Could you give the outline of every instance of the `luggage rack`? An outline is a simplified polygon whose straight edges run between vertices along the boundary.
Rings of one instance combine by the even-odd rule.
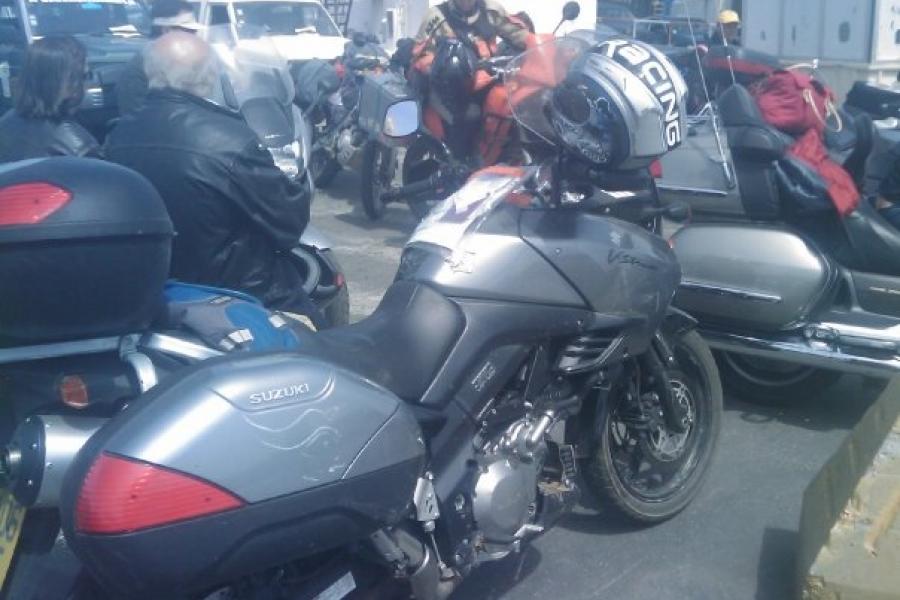
[[[349,18],[353,3],[353,0],[322,0],[323,5],[330,14],[342,32],[346,35],[349,22]]]

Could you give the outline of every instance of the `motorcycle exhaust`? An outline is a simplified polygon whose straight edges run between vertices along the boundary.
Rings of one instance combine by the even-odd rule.
[[[807,366],[880,378],[892,376],[900,372],[900,360],[895,351],[888,353],[886,347],[875,348],[861,344],[856,346],[846,343],[839,345],[822,339],[821,332],[832,330],[817,326],[808,326],[802,335],[775,339],[704,329],[700,332],[711,348],[722,351],[799,364]],[[869,339],[878,339],[877,332],[873,331]]]
[[[78,452],[96,431],[109,420],[100,418],[80,417],[68,417],[56,415],[39,415],[30,417],[17,427],[8,446],[0,452],[0,475],[5,475],[15,499],[24,507],[57,508],[65,474]]]

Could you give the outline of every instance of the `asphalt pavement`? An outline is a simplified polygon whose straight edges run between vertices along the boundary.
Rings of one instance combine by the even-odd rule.
[[[599,600],[604,599],[655,600],[777,600],[794,598],[795,562],[803,490],[878,394],[872,381],[847,376],[825,395],[799,398],[784,408],[763,407],[727,398],[718,451],[705,486],[691,506],[671,521],[648,528],[638,528],[610,517],[589,497],[554,529],[515,556],[482,566],[456,593],[453,600],[510,599]],[[358,181],[353,174],[342,174],[328,191],[319,193],[313,204],[313,222],[332,237],[351,289],[352,318],[359,319],[370,313],[393,278],[402,248],[416,223],[404,205],[391,206],[381,222],[370,224],[358,204]]]

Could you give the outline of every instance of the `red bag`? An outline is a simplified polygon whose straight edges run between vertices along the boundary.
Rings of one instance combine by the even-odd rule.
[[[760,83],[753,91],[754,96],[766,122],[787,133],[802,134],[811,129],[821,131],[825,129],[827,117],[834,112],[834,96],[832,91],[820,82],[805,74],[792,71],[778,70]]]
[[[860,195],[853,180],[847,171],[830,159],[828,154],[820,131],[812,127],[789,148],[788,153],[810,165],[822,178],[827,186],[830,198],[836,209],[842,217],[854,211],[860,200]]]

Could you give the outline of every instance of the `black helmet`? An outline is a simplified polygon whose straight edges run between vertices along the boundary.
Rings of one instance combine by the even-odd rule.
[[[477,60],[473,52],[465,44],[455,39],[443,38],[439,42],[431,70],[430,79],[430,88],[433,93],[437,94],[442,104],[453,113],[458,113],[464,110],[470,100],[472,88],[477,67]]]
[[[449,0],[449,6],[451,15],[465,21],[472,17],[477,13],[482,2],[482,0]]]
[[[625,124],[617,105],[601,85],[582,71],[574,69],[562,83],[553,90],[551,101],[547,107],[549,121],[558,137],[566,147],[591,163],[600,166],[614,166],[628,155],[628,138]]]

